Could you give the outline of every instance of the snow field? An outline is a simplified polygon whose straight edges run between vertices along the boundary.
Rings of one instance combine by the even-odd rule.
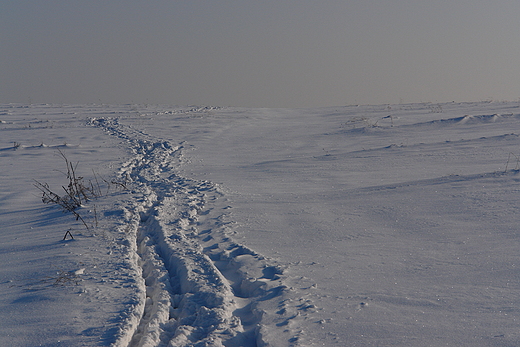
[[[0,222],[0,259],[4,265],[0,273],[0,340],[2,345],[17,346],[404,346],[518,346],[520,240],[518,236],[520,115],[518,103],[451,103],[439,105],[423,104],[337,107],[314,109],[262,109],[117,105],[0,105]],[[43,205],[32,181],[46,182],[57,191],[66,181],[58,148],[73,163],[79,162],[76,171],[89,180],[95,175],[115,184],[102,183],[103,197],[90,200],[77,210],[88,223],[89,229],[55,206]],[[75,239],[61,240],[69,229]]]
[[[88,230],[70,214],[65,214],[58,207],[42,204],[40,192],[34,187],[34,180],[48,183],[53,190],[62,191],[61,185],[66,184],[65,165],[57,150],[61,150],[75,163],[79,160],[78,173],[93,178],[92,170],[107,178],[114,169],[113,165],[123,153],[102,132],[85,127],[85,114],[91,111],[84,107],[78,115],[78,107],[56,107],[48,105],[29,106],[23,105],[2,105],[0,114],[0,153],[1,167],[0,172],[1,260],[3,265],[0,277],[1,293],[1,318],[2,322],[1,345],[12,346],[91,346],[110,344],[126,307],[134,305],[133,296],[136,286],[132,275],[125,271],[124,260],[128,255],[112,238],[112,215],[99,222],[99,227]],[[104,206],[101,200],[87,202],[79,211],[90,224],[94,224],[93,208],[96,207],[100,216]],[[75,239],[61,240],[69,229]],[[113,191],[109,194],[116,198],[120,193]]]

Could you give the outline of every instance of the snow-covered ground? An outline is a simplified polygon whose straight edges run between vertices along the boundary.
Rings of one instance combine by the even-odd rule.
[[[0,105],[0,346],[6,346],[358,346],[519,346],[520,340],[520,235],[517,219],[520,207],[520,108],[518,102],[465,103],[358,106],[310,109],[261,109],[132,105]],[[69,181],[64,156],[74,165],[76,174],[99,194],[75,210],[85,223],[53,204],[43,204],[36,180],[62,196]]]

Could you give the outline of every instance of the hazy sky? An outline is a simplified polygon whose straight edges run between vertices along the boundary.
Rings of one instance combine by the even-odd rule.
[[[518,100],[520,93],[520,0],[510,0],[249,0],[153,0],[149,1],[119,0],[0,0],[0,102],[99,103],[149,103],[260,107],[297,107],[392,103],[497,100]]]

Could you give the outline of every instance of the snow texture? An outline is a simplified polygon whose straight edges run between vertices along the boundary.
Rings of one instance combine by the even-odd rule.
[[[520,295],[518,214],[520,207],[520,104],[509,102],[353,106],[307,109],[264,109],[130,105],[0,105],[0,262],[0,346],[109,346],[119,347],[184,346],[519,346]],[[99,194],[84,201],[75,211],[85,223],[55,204],[43,204],[35,180],[61,195],[68,183],[63,155],[74,165],[76,174]]]

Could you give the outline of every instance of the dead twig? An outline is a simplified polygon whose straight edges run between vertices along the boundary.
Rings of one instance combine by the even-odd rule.
[[[67,236],[68,234],[72,240],[73,239],[74,239],[73,235],[71,233],[69,228],[65,234],[63,238],[63,240],[66,240]]]

